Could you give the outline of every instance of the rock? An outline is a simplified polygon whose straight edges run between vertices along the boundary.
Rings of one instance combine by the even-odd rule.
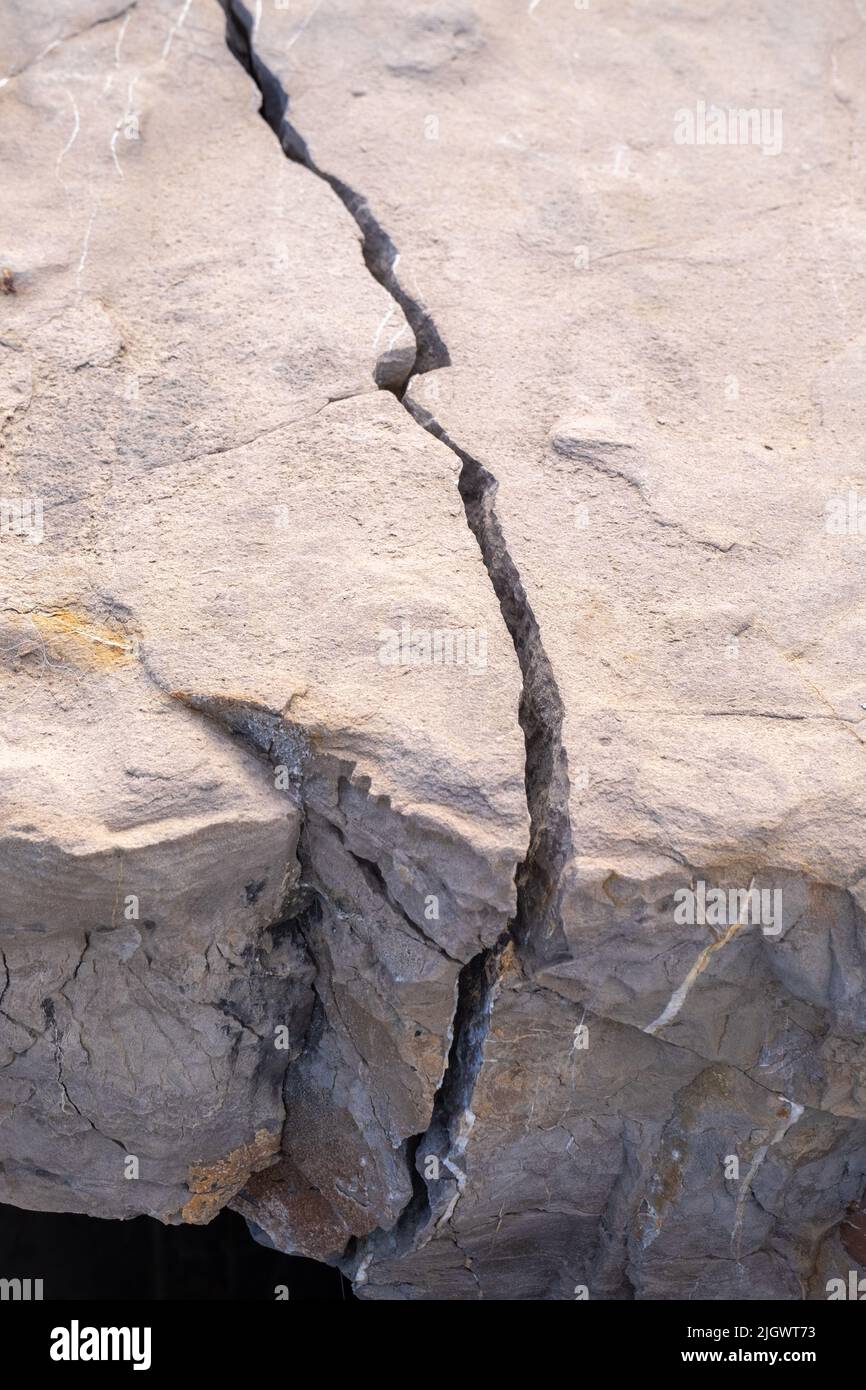
[[[300,32],[291,14],[263,11],[248,62],[268,96],[266,114],[290,153],[301,157],[398,256],[391,292],[417,298],[443,347],[421,358],[405,395],[412,413],[464,461],[464,499],[479,512],[493,578],[522,658],[533,846],[523,870],[509,985],[499,994],[473,1103],[447,1222],[433,1189],[425,1212],[352,1254],[366,1296],[387,1297],[590,1297],[800,1297],[813,1253],[863,1183],[863,1025],[861,700],[857,672],[859,543],[826,525],[863,427],[848,407],[856,374],[851,335],[863,288],[833,267],[853,263],[861,221],[821,216],[850,181],[841,164],[851,113],[827,98],[822,69],[852,44],[844,6],[794,18],[782,38],[771,12],[669,6],[663,16],[536,4],[520,17],[491,5],[430,4],[412,15],[387,2],[353,6],[339,33],[318,14]],[[701,884],[779,896],[779,922],[677,921],[676,894]],[[709,100],[762,109],[752,143],[723,149],[677,141],[684,113]],[[764,1185],[800,1187],[808,1169],[828,1203],[764,1201]],[[726,1154],[737,1158],[741,1177],[725,1179]]]
[[[347,0],[338,12],[144,1],[121,13],[70,0],[51,14],[16,12],[18,73],[0,91],[15,221],[0,254],[11,275],[0,365],[5,452],[3,806],[10,878],[2,919],[0,1199],[36,1207],[204,1221],[230,1202],[267,1244],[339,1264],[370,1299],[817,1299],[860,1258],[848,1221],[866,1185],[861,631],[859,417],[857,148],[850,141],[858,40],[841,0],[778,22],[774,6],[563,7]]]
[[[517,662],[456,489],[457,462],[376,385],[385,343],[399,333],[400,312],[364,271],[355,225],[328,189],[286,161],[256,111],[255,91],[226,48],[220,8],[145,2],[95,24],[91,7],[69,3],[55,26],[64,36],[0,92],[13,222],[2,250],[16,277],[4,324],[4,496],[16,507],[0,539],[3,574],[3,848],[0,1201],[116,1217],[148,1212],[168,1221],[208,1220],[280,1151],[290,1072],[292,1126],[306,1094],[317,1119],[299,1159],[315,1178],[339,1138],[348,1197],[326,1189],[347,1239],[396,1214],[412,1183],[399,1147],[426,1124],[447,1056],[460,965],[499,937],[514,910],[514,871],[528,840]],[[405,623],[415,632],[483,633],[474,660],[412,664],[384,659]],[[17,17],[23,50],[36,46],[24,13]],[[391,385],[402,359],[397,344],[388,359]],[[335,1091],[329,1058],[346,1078]],[[367,1198],[355,1185],[368,1164]]]

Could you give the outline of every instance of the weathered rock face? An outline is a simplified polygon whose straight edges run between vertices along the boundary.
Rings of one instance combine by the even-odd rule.
[[[3,838],[0,1200],[117,1217],[145,1210],[165,1219],[207,1219],[280,1150],[290,1071],[292,1147],[313,1182],[326,1165],[338,1254],[351,1236],[394,1219],[412,1188],[401,1144],[426,1126],[447,1056],[459,968],[501,935],[514,911],[514,872],[527,840],[517,662],[455,484],[459,465],[375,381],[401,361],[379,328],[394,304],[365,272],[354,225],[329,189],[287,161],[255,110],[254,89],[228,50],[219,6],[146,3],[125,9],[66,6],[30,40],[28,12],[16,16],[23,68],[1,91],[7,190],[2,358],[8,392],[2,497],[20,506],[3,533]],[[403,626],[472,633],[463,662],[414,668],[391,660],[392,634]]]
[[[0,92],[7,198],[0,349],[3,517],[3,896],[0,924],[0,1199],[26,1206],[204,1221],[229,1200],[277,1247],[340,1263],[370,1298],[818,1298],[861,1257],[843,1217],[866,1186],[863,682],[860,672],[862,305],[858,68],[865,24],[849,5],[598,4],[341,1],[337,7],[143,0],[127,8],[81,3],[8,10],[10,75]]]

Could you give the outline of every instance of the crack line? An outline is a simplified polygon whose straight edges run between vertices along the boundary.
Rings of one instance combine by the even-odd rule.
[[[451,451],[461,463],[458,485],[468,524],[476,540],[516,652],[523,680],[518,716],[526,747],[525,782],[530,821],[528,854],[516,872],[517,912],[498,944],[477,954],[462,971],[448,1063],[427,1133],[407,1142],[407,1159],[417,1192],[390,1235],[406,1229],[401,1248],[408,1248],[429,1222],[431,1196],[414,1165],[420,1142],[445,1130],[444,1166],[464,1151],[471,1122],[470,1102],[483,1061],[483,1053],[505,949],[512,940],[522,965],[533,970],[570,958],[561,918],[562,873],[572,854],[567,757],[562,738],[564,708],[554,673],[515,562],[508,550],[494,504],[498,482],[482,463],[457,444],[434,417],[412,397],[409,388],[414,378],[452,364],[449,351],[422,299],[409,293],[397,277],[399,250],[376,218],[364,196],[315,162],[304,138],[288,119],[289,98],[281,83],[255,51],[256,20],[239,0],[218,0],[226,16],[226,43],[261,93],[260,114],[277,137],[286,156],[329,185],[359,227],[366,269],[400,307],[416,341],[415,360],[399,386],[375,379],[380,388],[392,390],[415,422]],[[389,1233],[375,1232],[354,1253],[363,1254]],[[354,1272],[359,1281],[369,1262],[366,1255]]]

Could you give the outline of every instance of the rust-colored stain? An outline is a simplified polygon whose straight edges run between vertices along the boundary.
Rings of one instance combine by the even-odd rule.
[[[504,948],[500,957],[500,981],[503,986],[516,979],[520,979],[522,975],[521,968],[513,942],[510,939]]]
[[[280,1134],[260,1129],[253,1140],[237,1148],[211,1164],[194,1164],[189,1169],[187,1183],[192,1195],[181,1211],[182,1220],[189,1224],[207,1224],[246,1183],[251,1174],[266,1165],[279,1152]]]
[[[637,1226],[640,1240],[644,1245],[652,1243],[663,1227],[667,1213],[676,1206],[684,1185],[684,1169],[688,1156],[688,1147],[681,1134],[675,1142],[667,1140],[660,1155],[657,1169],[652,1176],[645,1201],[647,1209],[638,1211]]]
[[[667,1208],[675,1204],[682,1190],[684,1182],[683,1163],[683,1156],[686,1151],[685,1143],[681,1141],[680,1148],[676,1150],[678,1157],[674,1157],[673,1153],[666,1157],[660,1166],[658,1176],[658,1208],[660,1215]]]
[[[29,616],[52,653],[81,669],[109,669],[137,658],[137,638],[117,626],[108,626],[91,620],[85,612],[71,608],[59,608],[34,613]]]
[[[618,881],[618,876],[614,871],[610,871],[602,883],[602,890],[611,902],[618,908],[626,906],[625,900],[620,899],[615,896],[610,885],[615,885]]]
[[[17,293],[14,275],[13,271],[8,267],[3,267],[0,271],[0,292],[8,295]]]

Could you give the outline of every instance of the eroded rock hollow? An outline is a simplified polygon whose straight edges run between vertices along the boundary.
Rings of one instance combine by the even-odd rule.
[[[817,1299],[860,1262],[843,1223],[866,1186],[863,575],[863,242],[861,114],[864,15],[847,3],[449,0],[6,2],[0,14],[3,205],[0,215],[0,811],[0,1200],[23,1208],[202,1223],[230,1204],[263,1242],[339,1266],[370,1299]]]

